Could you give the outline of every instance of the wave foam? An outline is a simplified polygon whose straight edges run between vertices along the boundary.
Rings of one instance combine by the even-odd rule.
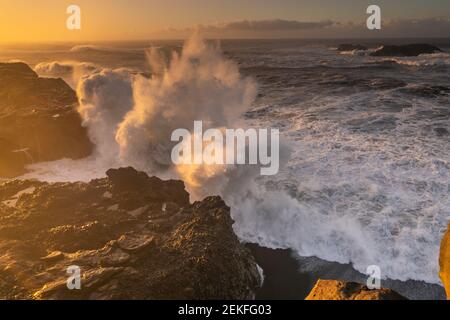
[[[92,73],[98,72],[101,68],[91,63],[82,62],[66,61],[62,62],[58,61],[54,61],[52,62],[42,62],[38,64],[34,67],[35,72],[40,76],[45,77],[60,77],[64,79],[72,88],[76,88],[77,85],[82,77]]]
[[[450,66],[450,54],[446,53],[436,53],[432,54],[423,54],[416,57],[408,57],[386,58],[382,61],[387,61],[394,62],[401,65],[414,66],[418,67],[439,66]]]
[[[363,93],[346,98],[332,97],[324,101],[314,100],[319,105],[286,114],[277,106],[280,119],[268,119],[269,124],[278,122],[287,128],[285,134],[291,138],[294,152],[287,165],[279,175],[269,180],[257,176],[258,168],[247,167],[231,168],[208,175],[200,168],[185,172],[170,165],[167,156],[170,149],[169,134],[174,128],[191,128],[193,121],[201,119],[213,127],[237,126],[241,113],[247,110],[255,97],[256,89],[252,80],[241,77],[237,65],[223,57],[219,50],[195,37],[186,43],[181,54],[174,54],[170,65],[155,51],[148,53],[154,76],[147,78],[117,70],[104,70],[81,79],[77,89],[80,102],[80,111],[92,139],[97,144],[97,153],[91,158],[79,161],[64,160],[31,166],[34,172],[26,176],[53,181],[74,181],[102,176],[107,168],[129,165],[164,178],[184,178],[196,197],[220,193],[232,208],[235,232],[243,239],[273,248],[291,248],[302,256],[316,256],[326,260],[353,264],[356,269],[364,273],[368,265],[380,265],[383,277],[402,280],[413,279],[439,284],[437,259],[440,239],[448,219],[450,174],[449,151],[425,132],[418,142],[415,138],[425,124],[414,118],[411,126],[402,126],[396,117],[408,117],[408,112],[422,112],[421,103],[428,110],[433,108],[422,101],[416,101],[414,106],[398,115],[373,115],[376,110],[358,112],[358,107],[367,105],[367,100],[376,99],[383,107],[387,97],[372,96],[373,92]],[[388,121],[391,134],[376,131],[376,125]],[[350,109],[346,122],[337,122],[335,117]],[[201,190],[196,189],[191,180],[201,181]],[[314,115],[315,121],[307,122],[308,115]],[[286,123],[293,123],[291,130]],[[327,120],[324,114],[331,115]]]

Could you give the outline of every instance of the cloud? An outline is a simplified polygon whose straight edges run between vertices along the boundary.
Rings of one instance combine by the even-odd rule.
[[[202,24],[187,28],[182,29],[168,28],[162,33],[163,37],[186,37],[194,31],[198,31],[207,37],[222,38],[340,38],[363,37],[371,38],[396,37],[447,37],[450,33],[450,17],[429,17],[431,18],[413,19],[399,19],[383,20],[382,25],[382,30],[372,31],[367,29],[365,20],[348,22],[342,21],[333,21],[329,20],[323,21],[309,22],[294,20],[275,19],[263,20],[244,20],[211,24]]]
[[[213,25],[199,25],[195,28],[201,31],[273,31],[294,30],[298,30],[319,29],[329,27],[335,23],[331,21],[311,22],[306,22],[291,20],[274,19],[272,20],[244,20],[226,23],[221,23]]]
[[[432,18],[412,19],[392,19],[382,21],[382,30],[372,31],[368,30],[366,27],[365,21],[361,23],[340,23],[335,25],[328,35],[335,37],[343,36],[347,35],[347,37],[387,38],[396,37],[428,38],[435,37],[447,37],[450,33],[450,18],[444,17],[430,17]]]
[[[433,17],[435,18],[417,19],[410,19],[394,20],[388,21],[385,25],[386,31],[393,35],[398,35],[409,34],[413,35],[417,37],[426,36],[447,37],[450,33],[450,18]]]

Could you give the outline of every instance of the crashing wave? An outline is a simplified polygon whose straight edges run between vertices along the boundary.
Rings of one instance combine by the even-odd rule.
[[[252,241],[271,248],[291,248],[302,256],[317,256],[326,260],[353,264],[356,269],[364,273],[369,265],[377,264],[381,267],[383,277],[402,280],[415,279],[437,284],[437,260],[441,230],[445,223],[445,211],[450,205],[448,198],[449,161],[429,159],[426,152],[440,152],[442,159],[448,159],[448,151],[442,149],[440,144],[430,142],[431,151],[409,140],[411,133],[388,136],[366,136],[367,126],[371,128],[390,119],[391,130],[397,130],[396,119],[383,115],[379,119],[357,119],[354,109],[366,104],[372,92],[350,97],[348,101],[334,97],[322,109],[308,110],[320,119],[310,126],[303,117],[289,115],[289,119],[296,122],[291,135],[299,140],[293,143],[296,152],[276,180],[262,181],[257,175],[258,170],[251,167],[230,168],[209,172],[202,168],[175,168],[166,158],[171,146],[168,134],[175,128],[191,128],[194,120],[201,119],[215,127],[239,125],[240,115],[250,107],[256,94],[255,84],[249,79],[242,77],[236,64],[224,57],[218,49],[195,37],[186,43],[181,54],[175,53],[170,63],[154,49],[148,53],[152,74],[150,78],[131,74],[123,70],[104,70],[82,78],[78,84],[79,110],[97,148],[97,153],[91,158],[80,161],[62,160],[54,163],[33,165],[35,170],[28,178],[57,179],[72,181],[88,178],[104,172],[104,168],[131,165],[164,178],[183,178],[191,189],[200,184],[202,189],[191,190],[197,198],[210,194],[221,194],[232,208],[235,232],[244,240]],[[320,120],[323,111],[344,112],[343,102],[352,107],[349,117],[353,125],[343,129],[332,121]],[[399,145],[407,147],[402,154],[399,150]],[[424,57],[406,59],[415,61]],[[407,110],[401,116],[407,117]]]
[[[78,83],[83,76],[93,73],[98,72],[101,68],[91,63],[71,61],[66,61],[62,62],[56,61],[51,62],[42,62],[38,64],[34,67],[34,71],[41,77],[62,78],[74,89]]]

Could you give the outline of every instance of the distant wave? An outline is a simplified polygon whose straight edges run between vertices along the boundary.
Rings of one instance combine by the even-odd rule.
[[[84,69],[88,71],[93,71],[98,70],[97,66],[93,64],[84,62],[62,62],[54,61],[52,62],[43,62],[36,65],[34,69],[38,73],[45,75],[52,76],[69,73],[73,72],[75,68],[80,68]]]
[[[98,51],[102,51],[106,52],[113,51],[117,51],[117,48],[113,48],[104,46],[92,45],[76,45],[70,49],[70,52],[81,52]]]
[[[446,53],[435,53],[433,54],[423,54],[416,57],[402,57],[388,58],[384,58],[383,61],[389,61],[394,62],[401,65],[414,66],[420,67],[429,66],[450,66],[450,54]]]
[[[88,45],[77,45],[72,47],[69,51],[73,53],[86,53],[90,52],[107,53],[124,53],[136,51],[144,51],[148,49],[146,46],[140,47],[132,48],[113,46]]]
[[[370,57],[371,59],[376,61],[391,62],[401,65],[422,67],[431,66],[446,66],[450,65],[450,54],[444,52],[440,53],[426,54],[422,54],[416,57],[371,57],[370,54],[379,49],[369,49],[367,50],[357,50],[345,51],[339,52],[340,55],[347,56],[353,56]]]
[[[354,49],[356,50],[345,51],[341,51],[340,54],[343,55],[361,56],[369,56],[369,55],[379,49],[377,48],[373,48],[375,49],[360,50]]]

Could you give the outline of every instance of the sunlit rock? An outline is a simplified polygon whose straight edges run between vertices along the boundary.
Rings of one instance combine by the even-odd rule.
[[[371,290],[364,285],[352,282],[347,282],[331,280],[319,280],[311,292],[305,300],[407,300],[397,293],[389,289],[383,289]]]
[[[109,170],[107,178],[94,180],[89,183],[46,183],[35,181],[10,181],[0,185],[0,299],[236,299],[252,298],[261,283],[261,277],[253,257],[233,232],[230,210],[220,197],[210,197],[193,204],[189,203],[189,196],[182,181],[164,181],[129,168]],[[67,284],[70,274],[66,273],[70,266],[78,266],[81,272],[81,289],[68,290]],[[15,198],[15,206],[8,206],[3,202]],[[33,189],[16,197],[20,191]]]
[[[450,301],[450,225],[449,223],[449,228],[443,239],[441,244],[440,257],[440,277],[445,287],[447,295],[447,297]]]
[[[50,161],[65,158],[79,159],[88,156],[92,150],[92,145],[87,135],[86,129],[82,127],[80,117],[76,109],[77,105],[77,97],[75,92],[61,79],[40,78],[29,66],[23,63],[0,63],[0,177],[12,177],[25,173],[25,165],[45,161]]]

